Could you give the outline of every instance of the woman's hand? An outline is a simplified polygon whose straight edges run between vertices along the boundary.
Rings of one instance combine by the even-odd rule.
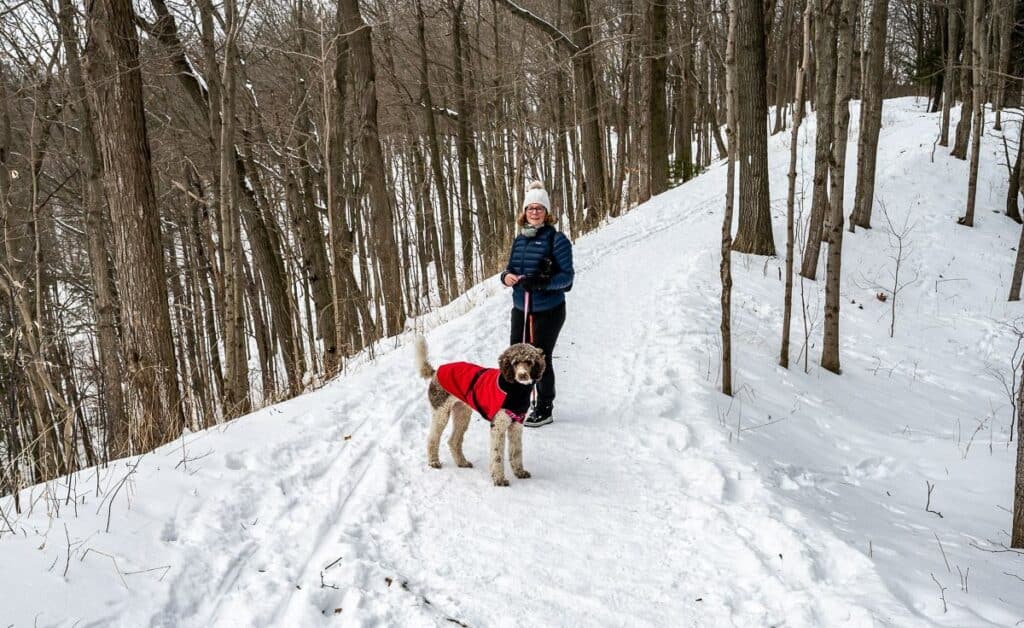
[[[505,275],[503,282],[508,287],[512,287],[520,280],[521,276],[510,273]]]

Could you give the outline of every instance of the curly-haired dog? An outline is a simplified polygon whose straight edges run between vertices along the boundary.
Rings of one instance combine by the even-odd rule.
[[[438,452],[440,438],[451,415],[454,426],[448,445],[458,467],[473,467],[462,453],[463,436],[468,427],[473,409],[491,422],[490,469],[493,482],[495,486],[509,486],[505,474],[503,457],[507,432],[510,464],[517,479],[531,476],[522,466],[522,422],[529,405],[533,385],[543,374],[546,364],[542,350],[527,344],[514,344],[499,355],[499,368],[488,368],[465,362],[457,362],[440,365],[436,370],[428,363],[426,341],[420,336],[417,340],[417,364],[420,375],[425,379],[430,378],[428,397],[432,410],[432,419],[427,446],[428,464],[436,469],[441,467]]]

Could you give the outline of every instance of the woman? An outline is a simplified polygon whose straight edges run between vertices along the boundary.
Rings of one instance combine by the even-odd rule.
[[[522,205],[523,210],[517,220],[519,233],[513,242],[506,269],[501,275],[502,284],[513,288],[513,307],[511,313],[510,343],[527,342],[544,351],[548,366],[536,388],[538,400],[533,411],[524,422],[524,426],[537,427],[551,423],[555,390],[555,375],[553,365],[553,351],[565,318],[565,292],[571,289],[574,277],[572,247],[568,238],[554,227],[555,219],[551,213],[549,196],[541,182],[532,182],[528,188]]]

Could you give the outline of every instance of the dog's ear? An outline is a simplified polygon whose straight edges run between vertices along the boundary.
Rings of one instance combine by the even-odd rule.
[[[501,353],[498,359],[499,370],[502,378],[509,382],[515,381],[515,375],[513,369],[513,364],[511,356],[511,347]]]
[[[538,350],[536,353],[535,360],[531,368],[531,378],[536,381],[540,380],[546,368],[546,362],[542,351]]]

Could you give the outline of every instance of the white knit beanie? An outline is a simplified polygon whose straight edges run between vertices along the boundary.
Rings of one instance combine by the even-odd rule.
[[[528,187],[524,198],[523,207],[524,211],[530,204],[541,204],[550,214],[551,210],[549,197],[547,192],[544,188],[544,184],[540,181],[533,181]]]

